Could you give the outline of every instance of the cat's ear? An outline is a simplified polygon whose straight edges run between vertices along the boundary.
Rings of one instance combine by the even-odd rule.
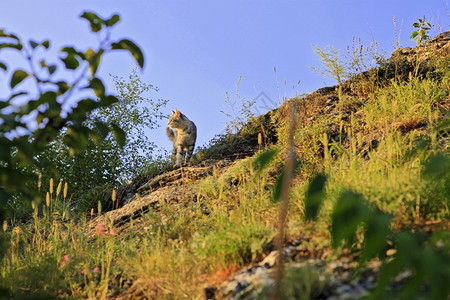
[[[179,117],[181,117],[181,112],[179,110],[175,109],[175,114]]]
[[[172,111],[172,115],[176,113],[172,110],[171,113]]]

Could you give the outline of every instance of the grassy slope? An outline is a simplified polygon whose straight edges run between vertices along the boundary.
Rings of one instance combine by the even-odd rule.
[[[278,141],[268,147],[281,150],[262,170],[258,166],[260,153],[238,161],[219,177],[208,177],[196,185],[198,192],[197,202],[174,209],[169,205],[162,205],[158,211],[151,211],[130,225],[125,234],[116,235],[114,229],[106,223],[93,241],[84,235],[85,220],[66,220],[57,209],[43,217],[35,217],[29,224],[17,226],[8,232],[9,248],[0,269],[1,283],[17,297],[33,294],[80,298],[84,297],[97,298],[116,295],[127,297],[145,296],[171,299],[199,297],[205,284],[218,284],[239,267],[262,258],[269,249],[276,234],[279,204],[273,195],[276,180],[282,169],[287,145],[288,126],[292,112],[298,120],[298,126],[295,130],[295,150],[301,163],[293,183],[288,219],[288,238],[299,236],[307,229],[320,231],[311,241],[311,248],[316,250],[330,248],[330,214],[342,191],[349,190],[360,193],[370,206],[393,215],[392,228],[418,228],[432,223],[448,229],[448,174],[437,176],[427,173],[427,163],[435,157],[448,157],[448,126],[440,125],[448,121],[450,79],[449,60],[448,56],[432,57],[426,69],[421,68],[414,77],[414,64],[396,66],[404,73],[391,74],[389,67],[373,70],[350,80],[340,87],[322,89],[308,96],[289,100],[276,111],[263,118],[251,120],[238,137],[224,137],[214,142],[198,155],[198,159],[232,154],[237,145],[246,151],[245,138],[254,146],[259,128],[265,128],[264,133],[268,141]],[[305,194],[309,180],[317,171],[327,174],[326,195],[317,222],[305,222]],[[62,195],[57,195],[56,191],[51,194],[52,202],[61,201]],[[363,244],[359,234],[355,243],[356,249]],[[408,66],[413,72],[409,75]]]

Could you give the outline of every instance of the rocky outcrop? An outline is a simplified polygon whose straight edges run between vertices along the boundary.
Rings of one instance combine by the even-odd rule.
[[[296,272],[314,277],[317,282],[311,284],[311,287],[321,287],[315,291],[310,291],[314,299],[358,299],[368,295],[370,289],[375,286],[375,282],[381,263],[379,260],[374,260],[368,263],[364,268],[360,269],[356,272],[358,266],[357,255],[353,254],[343,255],[335,259],[329,260],[318,258],[314,258],[302,257],[303,246],[301,244],[285,246],[282,254],[284,263],[284,269],[292,272]],[[274,290],[278,251],[273,251],[260,262],[242,269],[237,272],[228,280],[224,282],[218,287],[212,286],[205,287],[205,299],[258,299],[258,296],[264,298],[269,297]],[[310,287],[306,287],[304,292],[306,293]]]
[[[196,202],[197,193],[193,185],[206,176],[219,176],[234,162],[230,160],[221,160],[219,161],[210,161],[207,166],[186,167],[167,172],[157,176],[135,189],[130,190],[123,196],[124,206],[107,212],[90,220],[88,225],[89,229],[87,235],[93,238],[99,225],[113,226],[118,234],[127,227],[130,220],[139,218],[151,209],[157,210],[161,203],[167,203],[172,205]]]
[[[391,61],[395,61],[405,59],[411,63],[417,63],[421,64],[429,62],[433,58],[438,56],[443,57],[450,55],[450,31],[447,31],[429,40],[425,43],[416,47],[407,47],[396,49],[391,55]]]

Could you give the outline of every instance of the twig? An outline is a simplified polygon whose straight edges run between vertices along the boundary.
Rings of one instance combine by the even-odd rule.
[[[297,124],[297,119],[295,113],[295,109],[294,105],[291,105],[290,109],[290,126],[288,140],[288,146],[287,159],[284,171],[284,175],[281,187],[281,191],[280,195],[281,203],[279,214],[279,223],[278,221],[279,231],[278,236],[276,239],[276,248],[278,252],[277,261],[277,267],[275,281],[275,290],[273,296],[275,300],[281,299],[282,294],[281,285],[283,269],[283,251],[285,236],[285,230],[289,200],[296,158],[294,147],[294,135]]]

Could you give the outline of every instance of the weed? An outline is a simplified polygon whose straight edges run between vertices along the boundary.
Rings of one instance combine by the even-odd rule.
[[[341,84],[344,81],[350,77],[348,67],[344,61],[343,61],[338,49],[333,48],[335,47],[329,46],[322,49],[315,45],[313,45],[314,53],[320,57],[320,61],[325,68],[326,69],[320,69],[311,67],[314,71],[324,76],[335,80],[337,84]]]
[[[417,30],[412,32],[410,39],[414,39],[416,43],[418,46],[422,44],[429,39],[427,32],[431,29],[432,25],[429,23],[425,21],[425,17],[424,15],[423,19],[417,19],[417,21],[413,25],[414,28],[417,28]]]
[[[380,89],[372,95],[371,95],[367,104],[363,110],[365,114],[366,122],[369,129],[376,127],[406,131],[422,126],[429,120],[434,121],[432,116],[433,106],[439,101],[448,95],[448,91],[437,81],[430,79],[422,79],[415,77],[406,82],[399,82],[393,81],[389,87],[384,89]]]

